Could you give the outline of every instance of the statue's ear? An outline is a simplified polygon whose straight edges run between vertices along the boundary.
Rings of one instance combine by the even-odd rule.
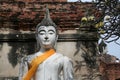
[[[39,34],[35,33],[35,37],[38,44],[38,35]]]
[[[39,34],[35,33],[36,41],[38,39],[38,35]]]
[[[38,39],[38,33],[35,33],[36,41],[36,50],[37,52],[40,48],[39,42]]]
[[[54,46],[55,51],[57,47],[57,45],[58,35],[56,35],[55,43]]]
[[[58,35],[56,35],[56,43],[58,39]]]

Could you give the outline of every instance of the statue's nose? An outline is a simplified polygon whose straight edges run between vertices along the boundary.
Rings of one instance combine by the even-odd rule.
[[[46,36],[45,39],[46,40],[49,38]]]

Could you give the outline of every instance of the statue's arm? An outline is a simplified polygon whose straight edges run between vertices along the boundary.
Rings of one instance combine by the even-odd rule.
[[[25,57],[21,59],[21,61],[19,69],[19,80],[22,80],[25,75],[28,71],[28,61],[26,57]]]
[[[74,80],[73,75],[73,64],[71,60],[67,57],[64,57],[64,61],[63,70],[64,75],[63,73],[64,80]]]

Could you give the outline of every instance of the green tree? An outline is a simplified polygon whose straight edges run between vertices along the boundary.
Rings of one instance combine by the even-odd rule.
[[[115,42],[120,38],[120,0],[96,0],[96,7],[102,15],[100,19],[98,20],[97,21],[97,22],[102,21],[103,21],[104,26],[103,24],[103,26],[98,28],[100,35],[100,37],[104,40],[109,43],[110,42],[116,41]]]

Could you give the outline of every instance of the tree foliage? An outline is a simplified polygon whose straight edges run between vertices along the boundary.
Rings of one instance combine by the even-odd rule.
[[[87,19],[85,25],[90,26],[89,23],[88,18],[92,16],[94,15],[94,18],[90,24],[95,26],[98,30],[99,35],[100,33],[100,38],[101,38],[105,41],[109,43],[110,42],[116,41],[115,42],[120,38],[120,0],[92,0],[92,2],[90,2],[94,5],[90,7],[85,9],[85,10],[87,14],[87,16],[85,15],[85,18],[83,17],[82,20],[83,18],[85,23],[85,19],[86,18]],[[82,0],[78,1],[80,2],[81,1],[82,3]],[[98,14],[99,12],[100,16]],[[118,43],[119,44],[120,46],[120,43]],[[97,16],[96,14],[97,12]],[[82,26],[84,26],[83,24]],[[92,12],[92,15],[91,14]]]
[[[103,21],[103,23],[104,25],[98,29],[101,37],[103,39],[107,42],[111,42],[116,41],[120,38],[120,0],[96,0],[97,4],[96,2],[96,8],[98,9],[101,14],[102,12],[102,15],[100,19],[99,20],[99,21]]]

